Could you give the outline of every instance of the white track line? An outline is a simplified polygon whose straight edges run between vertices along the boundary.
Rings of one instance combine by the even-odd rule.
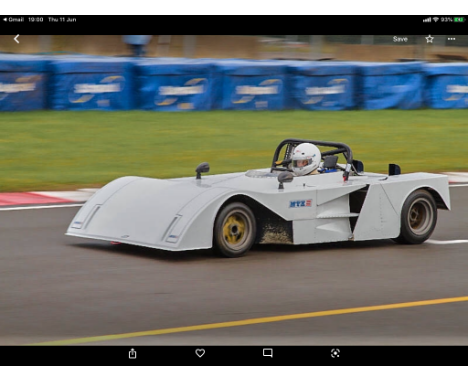
[[[449,175],[461,176],[464,177],[462,176],[468,177],[468,173],[466,172],[446,172],[442,174]]]
[[[451,240],[443,241],[431,240],[427,240],[426,243],[433,244],[444,245],[449,244],[453,244],[468,243],[468,240]]]
[[[468,184],[458,184],[454,185],[449,185],[449,187],[464,187],[468,186]]]
[[[0,212],[4,211],[19,210],[41,209],[54,208],[55,208],[76,207],[85,205],[84,204],[85,203],[80,204],[76,204],[56,205],[36,206],[11,207],[1,208],[0,207]]]

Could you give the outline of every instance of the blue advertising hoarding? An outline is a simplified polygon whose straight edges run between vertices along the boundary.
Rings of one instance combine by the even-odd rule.
[[[430,107],[436,109],[459,109],[468,108],[468,64],[450,63],[445,64],[429,64],[425,65],[426,82],[425,103]]]
[[[423,106],[424,69],[422,62],[410,62],[408,63],[359,63],[360,78],[358,92],[362,108],[366,110],[372,110],[396,108],[401,109],[416,109]]]
[[[27,55],[8,55],[4,54],[0,56],[0,111],[24,111],[44,109],[46,107],[47,67],[47,61],[38,57]]]
[[[43,56],[12,54],[0,54],[0,111],[36,110],[50,108],[57,110],[124,110],[137,109],[163,111],[218,110],[281,110],[290,109],[319,110],[347,110],[360,108],[371,110],[394,108],[405,109],[414,109],[426,106],[436,109],[457,109],[468,108],[468,63],[429,64],[420,62],[396,63],[334,62],[273,60],[158,58],[125,58],[82,55],[55,55]]]
[[[133,60],[128,59],[108,58],[76,57],[58,57],[49,63],[51,75],[49,88],[50,94],[49,100],[51,108],[55,110],[129,110],[134,108],[134,89]]]
[[[139,61],[136,65],[138,104],[140,109],[146,110],[165,111],[212,110],[214,67],[211,63],[194,60],[176,58],[172,60],[168,59],[148,59]]]
[[[283,110],[285,107],[285,101],[287,73],[285,64],[270,61],[236,60],[227,60],[217,64],[217,68],[222,80],[222,97],[221,108],[225,110]]]
[[[357,107],[358,103],[355,96],[356,82],[356,77],[358,73],[358,65],[351,63],[334,62],[330,63],[318,62],[301,62],[288,64],[289,79],[287,108],[311,110],[349,110]]]

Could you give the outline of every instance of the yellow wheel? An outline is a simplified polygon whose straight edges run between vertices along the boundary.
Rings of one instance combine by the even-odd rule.
[[[240,257],[245,255],[254,243],[256,232],[256,227],[255,218],[249,207],[242,203],[232,203],[223,208],[216,220],[214,228],[214,247],[218,254],[227,257]]]

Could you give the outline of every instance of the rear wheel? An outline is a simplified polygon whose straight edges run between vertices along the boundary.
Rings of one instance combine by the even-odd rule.
[[[401,227],[400,236],[392,240],[402,244],[421,244],[429,238],[435,228],[437,220],[437,207],[433,197],[428,191],[422,190],[417,190],[408,197],[403,206],[401,216]]]
[[[213,241],[215,252],[220,256],[232,258],[245,256],[254,243],[256,235],[256,224],[254,215],[249,207],[242,203],[235,202],[225,206],[217,216],[214,227],[214,236]]]

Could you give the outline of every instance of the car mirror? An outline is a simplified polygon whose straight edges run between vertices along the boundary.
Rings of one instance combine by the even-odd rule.
[[[389,176],[399,175],[401,174],[401,170],[399,166],[395,164],[389,164]]]
[[[197,173],[196,179],[201,179],[201,173],[208,173],[210,169],[209,163],[205,162],[199,164],[196,169],[196,173]]]
[[[294,177],[291,172],[283,172],[278,175],[278,182],[280,183],[279,188],[280,189],[284,189],[283,183],[286,182],[288,183],[293,181]]]

